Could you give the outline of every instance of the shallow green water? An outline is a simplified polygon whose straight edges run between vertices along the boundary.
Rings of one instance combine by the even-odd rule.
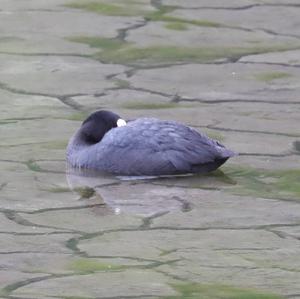
[[[161,1],[126,0],[100,1],[25,1],[9,0],[0,4],[1,25],[0,44],[0,298],[37,299],[41,298],[88,299],[144,298],[163,299],[252,299],[299,298],[300,284],[299,240],[300,236],[300,142],[299,121],[300,117],[299,86],[299,5],[280,1],[219,2],[165,0]],[[209,174],[177,177],[118,177],[88,172],[77,173],[65,166],[65,149],[69,139],[89,113],[98,109],[112,110],[127,120],[148,116],[182,122],[220,141],[240,155],[231,159],[217,171]]]

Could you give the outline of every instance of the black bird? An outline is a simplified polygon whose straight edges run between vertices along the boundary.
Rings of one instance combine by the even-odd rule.
[[[127,123],[119,116],[113,112],[101,110],[93,113],[84,121],[79,129],[69,142],[67,149],[67,161],[72,167],[93,169],[120,175],[149,175],[153,176],[182,174],[193,173],[203,173],[215,170],[224,163],[229,158],[237,154],[232,151],[225,148],[224,145],[189,127],[174,121],[165,121],[152,118],[141,118]]]

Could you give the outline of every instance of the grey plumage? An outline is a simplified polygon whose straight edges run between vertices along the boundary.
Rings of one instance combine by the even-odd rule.
[[[75,135],[69,143],[67,151],[67,159],[70,164],[75,167],[95,169],[112,173],[126,175],[164,175],[205,172],[214,170],[224,163],[228,158],[234,156],[235,153],[225,148],[222,144],[191,128],[173,121],[163,121],[151,118],[140,118],[127,124],[126,126],[109,129],[99,143],[89,145],[80,140],[80,129]]]

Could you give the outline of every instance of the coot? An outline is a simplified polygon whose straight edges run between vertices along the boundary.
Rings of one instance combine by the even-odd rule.
[[[203,173],[215,170],[224,163],[229,158],[236,154],[232,151],[225,148],[224,145],[189,127],[174,121],[166,121],[153,118],[141,118],[127,123],[119,116],[113,112],[101,110],[93,113],[84,121],[79,129],[69,142],[67,149],[67,161],[72,167],[92,169],[120,175],[149,175],[153,176],[182,174],[193,173]]]

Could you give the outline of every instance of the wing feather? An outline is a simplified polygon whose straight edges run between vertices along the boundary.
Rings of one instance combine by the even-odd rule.
[[[126,126],[110,130],[104,137],[97,148],[98,158],[107,157],[106,161],[100,162],[110,171],[119,173],[121,168],[124,174],[162,174],[179,173],[192,171],[194,165],[205,164],[224,158],[226,155],[224,146],[191,128],[172,121],[162,121],[154,119],[140,119],[128,123]]]

